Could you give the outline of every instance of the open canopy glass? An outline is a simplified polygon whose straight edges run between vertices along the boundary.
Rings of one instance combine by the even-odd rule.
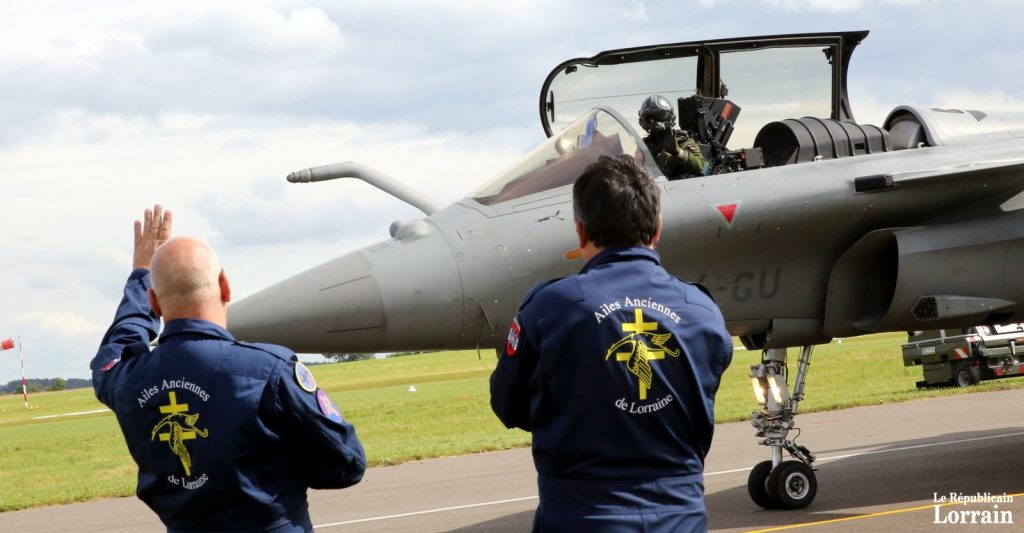
[[[612,156],[627,154],[635,157],[643,163],[646,154],[641,148],[635,133],[612,112],[600,108],[589,111],[532,151],[507,170],[472,194],[471,198],[484,205],[492,205],[550,190],[573,183],[586,167],[603,155]]]
[[[599,106],[615,110],[640,132],[637,113],[646,96],[659,94],[674,103],[694,94],[709,98],[726,98],[742,109],[729,143],[731,148],[750,147],[760,128],[773,121],[807,116],[840,120],[852,120],[846,93],[845,77],[853,50],[868,32],[844,32],[840,33],[799,34],[658,45],[602,52],[590,58],[577,58],[562,63],[548,75],[540,95],[541,121],[550,136],[591,108]]]

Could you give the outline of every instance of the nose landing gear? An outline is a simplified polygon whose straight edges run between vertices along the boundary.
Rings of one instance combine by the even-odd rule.
[[[795,428],[794,420],[799,402],[804,396],[804,384],[813,346],[804,346],[801,351],[792,397],[787,388],[786,349],[768,349],[763,352],[761,364],[752,366],[750,376],[756,398],[763,408],[753,413],[752,424],[756,430],[756,436],[764,438],[759,444],[769,446],[773,458],[757,464],[752,470],[748,478],[748,493],[756,504],[766,509],[797,509],[807,507],[814,500],[817,490],[817,481],[812,465],[815,457],[807,448],[796,444],[788,436],[789,431]],[[795,460],[782,461],[782,450],[787,451]]]

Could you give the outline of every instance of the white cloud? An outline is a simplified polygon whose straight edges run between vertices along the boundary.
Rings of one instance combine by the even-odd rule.
[[[0,168],[13,179],[4,186],[6,195],[20,199],[15,206],[0,214],[9,238],[31,238],[43,242],[71,237],[85,243],[97,238],[89,226],[133,219],[147,202],[161,201],[184,212],[179,222],[184,229],[208,233],[219,229],[202,224],[200,214],[210,220],[219,220],[218,211],[248,212],[263,210],[264,218],[239,217],[238,232],[244,231],[245,224],[277,224],[282,239],[317,238],[316,234],[330,231],[330,226],[313,223],[287,224],[279,220],[300,219],[318,211],[326,215],[344,205],[351,216],[374,220],[397,203],[378,190],[352,180],[313,184],[286,184],[285,174],[302,168],[352,159],[373,166],[434,198],[450,201],[461,196],[514,160],[538,135],[505,130],[497,147],[488,146],[486,137],[453,133],[432,135],[409,124],[363,124],[324,122],[308,125],[296,120],[236,125],[234,116],[164,115],[159,121],[75,112],[62,115],[50,140],[0,151]],[[88,201],[66,203],[55,217],[39,217],[55,192]],[[66,226],[67,219],[83,220],[89,223]],[[251,234],[262,234],[256,226]]]
[[[558,26],[562,7],[547,7],[541,2],[518,3],[497,2],[468,6],[454,2],[426,7],[403,2],[339,4],[283,0],[266,2],[178,2],[171,6],[165,4],[102,2],[59,5],[36,4],[0,5],[0,108],[0,145],[28,142],[51,131],[63,113],[79,112],[120,116],[125,119],[230,114],[252,117],[273,115],[367,122],[413,120],[420,124],[466,125],[486,130],[499,119],[536,123],[521,109],[530,109],[541,71],[527,79],[514,73],[523,63],[554,65],[558,60],[545,58],[552,52],[532,43],[536,35],[562,36],[548,27]],[[501,42],[519,38],[519,45],[513,48]]]
[[[339,26],[317,7],[292,7],[293,2],[259,2],[229,1],[212,3],[186,0],[169,5],[132,2],[111,2],[67,3],[57,6],[41,2],[13,2],[0,8],[0,25],[7,37],[0,51],[0,61],[15,61],[64,68],[96,67],[108,55],[123,53],[127,47],[137,52],[156,51],[189,51],[247,59],[266,59],[268,55],[288,55],[291,60],[336,53],[344,49],[347,40]]]
[[[895,107],[907,102],[898,102],[890,100],[882,100],[886,96],[873,93],[871,88],[859,83],[851,83],[849,87],[852,110],[856,122],[863,124],[869,124],[881,126],[888,115]]]
[[[791,12],[803,11],[837,13],[847,13],[867,8],[882,8],[886,6],[906,7],[932,4],[935,0],[761,0],[761,4],[770,9]],[[700,0],[701,5],[707,7],[730,0]]]
[[[834,12],[846,12],[860,10],[864,5],[866,0],[762,0],[762,4],[771,9],[786,11],[799,11],[804,10]]]
[[[985,91],[977,91],[961,88],[948,88],[937,92],[934,105],[959,109],[977,109],[995,114],[1002,113],[1024,113],[1024,101],[1012,95],[1006,89],[993,89]]]
[[[623,5],[617,6],[612,12],[629,20],[640,21],[649,21],[644,3],[639,1],[630,1]]]
[[[17,317],[16,323],[20,325],[35,325],[41,332],[62,336],[75,336],[83,334],[101,334],[107,329],[106,325],[94,324],[84,317],[69,311],[57,311],[43,312],[37,311],[24,314]]]
[[[191,5],[185,23],[178,17],[166,19],[142,39],[146,47],[156,53],[172,53],[222,56],[226,58],[248,62],[282,58],[292,61],[306,62],[335,54],[345,49],[346,39],[340,28],[322,10],[315,8],[301,8],[286,12],[252,3],[222,5],[204,3],[197,5]]]
[[[904,96],[881,93],[871,87],[859,82],[851,82],[850,87],[851,102],[856,120],[861,123],[868,123],[881,126],[889,113],[899,105],[909,105],[919,107],[939,107],[943,108],[981,110],[993,116],[1019,123],[1018,117],[1024,116],[1024,100],[1003,89],[977,90],[960,87],[947,87],[928,92],[922,90],[912,98]]]
[[[478,0],[468,3],[463,0],[432,0],[426,4],[420,0],[356,0],[352,3],[364,6],[373,6],[377,11],[385,13],[394,18],[399,18],[401,13],[417,13],[413,20],[436,16],[446,18],[476,19],[517,23],[531,22],[538,24],[545,14],[549,17],[560,15],[566,11],[571,12],[576,6],[574,1],[555,3],[545,0],[519,0],[512,2],[505,0]]]
[[[175,112],[164,112],[159,114],[158,120],[160,129],[167,131],[191,131],[202,130],[211,125],[215,118],[215,116],[207,114],[179,113]]]

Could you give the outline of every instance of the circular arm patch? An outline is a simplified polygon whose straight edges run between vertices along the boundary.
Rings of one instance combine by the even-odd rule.
[[[512,323],[508,334],[505,351],[507,356],[512,357],[516,354],[521,334],[521,330],[517,316]]]
[[[338,407],[332,399],[327,394],[323,389],[317,390],[317,399],[320,410],[326,417],[333,421],[338,422],[343,421],[343,417]]]
[[[308,392],[312,392],[316,391],[317,387],[315,380],[311,372],[300,362],[296,362],[295,367],[295,378],[301,388]]]

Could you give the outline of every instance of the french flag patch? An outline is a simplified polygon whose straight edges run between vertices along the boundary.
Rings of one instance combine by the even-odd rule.
[[[512,358],[515,354],[519,343],[521,330],[517,316],[513,321],[507,338],[506,349],[506,355]]]
[[[120,360],[120,358],[115,358],[110,361],[100,369],[103,373],[108,371],[116,365]]]

